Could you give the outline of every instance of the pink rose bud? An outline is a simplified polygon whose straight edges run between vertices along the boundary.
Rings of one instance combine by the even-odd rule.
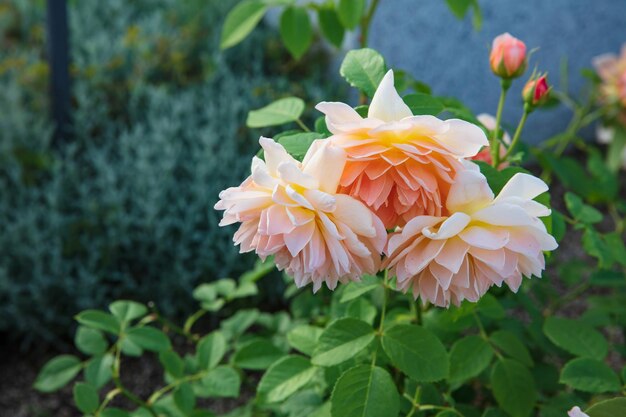
[[[496,37],[493,41],[490,57],[490,65],[493,72],[500,77],[506,79],[516,78],[522,75],[527,67],[526,46],[523,42],[507,33],[505,33]]]
[[[543,105],[547,101],[549,97],[549,93],[551,89],[547,82],[547,77],[545,74],[537,77],[532,77],[526,84],[522,91],[522,95],[524,102],[532,107],[537,107]]]

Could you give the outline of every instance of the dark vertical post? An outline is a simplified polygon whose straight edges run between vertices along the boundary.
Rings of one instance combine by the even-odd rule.
[[[50,70],[50,96],[51,114],[56,126],[55,127],[54,140],[57,142],[68,135],[70,123],[70,87],[69,64],[69,36],[67,7],[66,0],[47,0],[47,37],[48,59]]]

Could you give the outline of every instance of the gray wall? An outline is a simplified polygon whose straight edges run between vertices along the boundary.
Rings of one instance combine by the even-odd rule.
[[[457,96],[477,113],[486,112],[494,114],[499,94],[499,83],[489,70],[488,49],[492,39],[499,34],[506,31],[523,40],[529,49],[540,47],[532,56],[530,69],[537,65],[540,70],[549,72],[549,81],[558,84],[560,62],[565,56],[569,63],[569,83],[571,92],[579,92],[585,81],[579,70],[590,66],[591,59],[598,54],[617,51],[626,40],[626,0],[479,0],[483,13],[483,29],[478,32],[473,30],[470,19],[460,23],[446,7],[444,0],[382,0],[372,25],[370,45],[384,55],[390,67],[408,70],[417,78],[429,84],[436,94]],[[534,113],[525,130],[524,141],[537,142],[563,130],[568,122],[571,114],[566,110],[561,109]],[[508,107],[504,115],[505,123],[516,124],[522,110],[519,95],[525,76],[514,83],[507,101]]]

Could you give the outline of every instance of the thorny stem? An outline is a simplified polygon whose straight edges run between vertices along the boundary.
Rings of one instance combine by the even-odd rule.
[[[496,169],[500,162],[499,152],[500,148],[500,142],[499,135],[502,116],[506,95],[511,84],[511,81],[503,79],[501,82],[501,91],[496,114],[496,123],[491,141],[492,164]]]
[[[505,153],[502,158],[502,161],[506,161],[509,156],[511,155],[519,140],[521,136],[521,133],[526,122],[528,115],[531,111],[530,107],[525,104],[523,113],[512,140],[510,145]]]

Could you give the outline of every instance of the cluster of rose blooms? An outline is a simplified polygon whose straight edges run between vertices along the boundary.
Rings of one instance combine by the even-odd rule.
[[[215,209],[225,210],[221,226],[241,223],[233,239],[242,252],[255,251],[262,259],[273,256],[278,268],[293,277],[298,287],[312,283],[315,292],[325,283],[332,290],[340,282],[357,281],[365,274],[375,274],[386,268],[396,280],[396,288],[439,306],[458,305],[462,300],[476,301],[492,286],[505,284],[516,292],[524,277],[540,276],[545,266],[544,251],[554,250],[558,245],[539,218],[550,215],[551,210],[533,199],[549,189],[544,182],[531,175],[519,173],[513,176],[496,196],[472,159],[490,143],[481,127],[459,119],[442,120],[431,115],[414,115],[395,89],[393,72],[389,71],[384,77],[370,103],[367,117],[362,117],[348,104],[324,101],[315,107],[324,114],[331,137],[314,141],[302,162],[291,157],[280,144],[269,138],[260,138],[265,160],[253,157],[250,176],[239,186],[222,191]],[[525,45],[506,33],[494,41],[491,57],[491,68],[503,78],[521,75],[527,65]],[[543,76],[530,80],[524,91],[531,102],[540,102],[548,89]]]

